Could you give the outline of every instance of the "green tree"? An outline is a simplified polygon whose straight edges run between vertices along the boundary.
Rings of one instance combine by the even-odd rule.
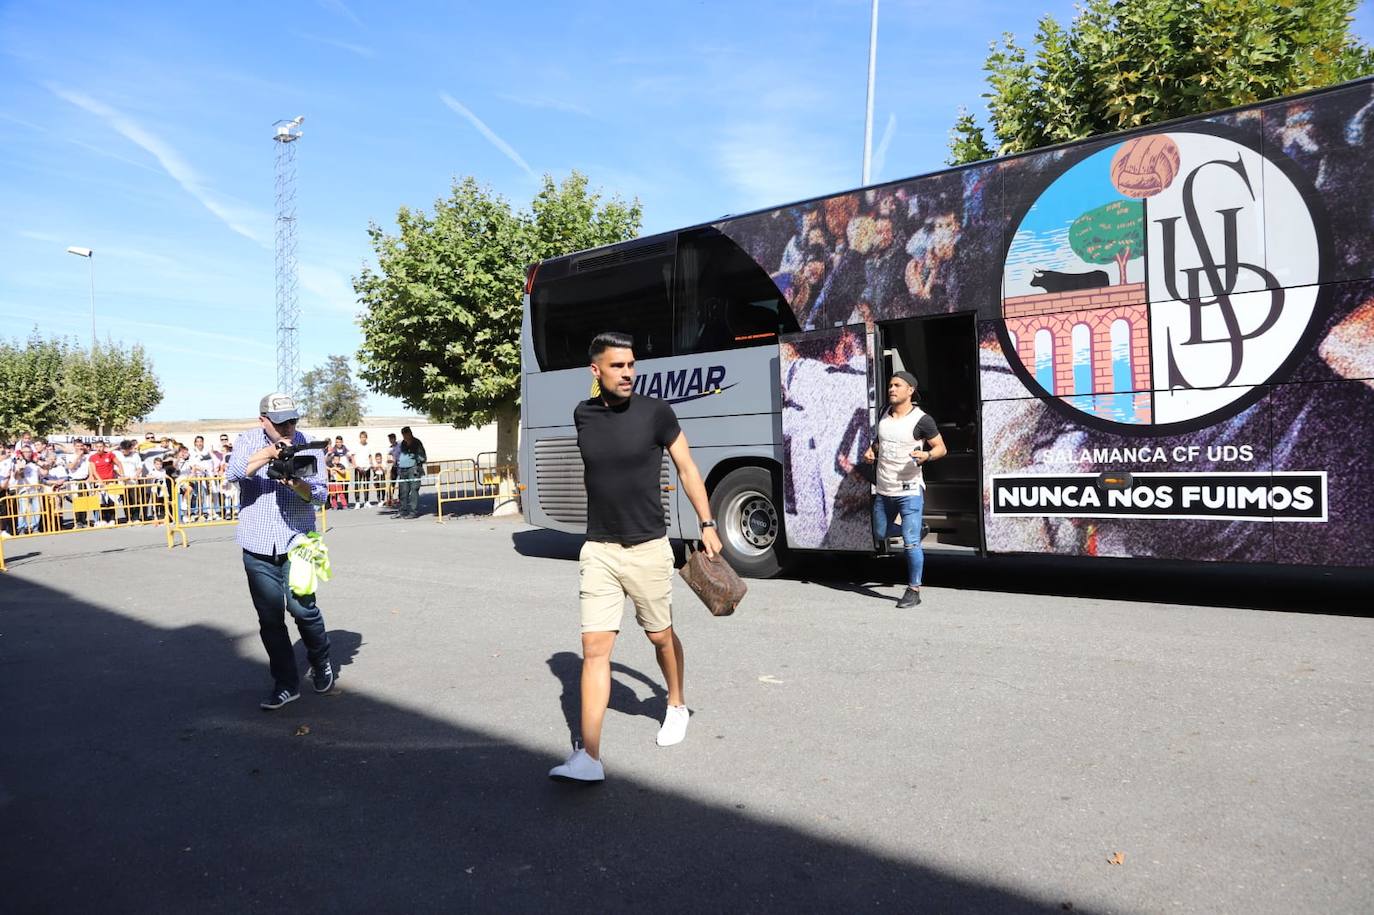
[[[1137,202],[1117,200],[1083,213],[1070,226],[1069,243],[1075,254],[1088,263],[1099,264],[1117,263],[1119,271],[1119,282],[1124,285],[1127,281],[1127,261],[1142,256],[1144,243],[1144,222],[1141,204]]]
[[[28,431],[40,436],[64,427],[67,421],[63,392],[72,348],[65,340],[41,338],[35,328],[25,344],[0,340],[0,439],[11,439],[21,432]]]
[[[365,390],[353,380],[348,357],[341,355],[328,355],[326,363],[308,371],[301,376],[301,410],[308,418],[318,424],[328,426],[352,426],[361,424]]]
[[[1067,31],[1051,15],[1040,19],[1031,57],[1009,32],[991,46],[986,63],[988,112],[995,143],[990,144],[973,118],[962,112],[951,131],[949,164],[958,165],[984,158],[994,149],[1002,155],[1317,88],[1374,73],[1374,51],[1351,34],[1349,25],[1360,0],[1086,0]]]
[[[358,320],[364,339],[358,354],[360,378],[372,389],[395,397],[436,420],[467,428],[496,421],[499,463],[515,461],[519,410],[521,305],[526,265],[548,257],[635,237],[640,224],[641,206],[589,192],[587,178],[575,172],[559,184],[547,175],[528,212],[514,211],[507,201],[470,177],[454,183],[449,197],[436,200],[432,214],[403,207],[397,212],[397,234],[390,234],[374,223],[368,228],[377,266],[366,265],[352,283],[363,309]]]
[[[96,343],[91,351],[73,351],[68,361],[63,393],[68,420],[104,436],[123,431],[131,421],[144,419],[161,401],[163,394],[151,362],[141,345],[136,344],[126,350],[122,343]]]

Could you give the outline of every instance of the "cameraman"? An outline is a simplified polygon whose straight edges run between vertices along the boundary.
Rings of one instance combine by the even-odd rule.
[[[290,610],[307,651],[315,692],[326,693],[333,687],[334,674],[330,660],[330,643],[323,618],[313,594],[298,597],[288,588],[289,564],[288,550],[296,538],[315,529],[315,507],[324,502],[327,493],[321,453],[311,452],[316,459],[315,471],[306,478],[270,479],[267,468],[285,446],[306,444],[309,439],[295,428],[300,414],[290,395],[273,392],[260,401],[260,428],[239,434],[227,465],[227,477],[240,485],[240,508],[236,539],[243,551],[243,561],[274,683],[273,691],[259,704],[265,710],[275,710],[299,698],[299,672],[283,612]]]

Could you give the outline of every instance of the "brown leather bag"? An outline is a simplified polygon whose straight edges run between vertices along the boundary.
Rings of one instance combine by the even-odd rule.
[[[689,542],[687,561],[678,571],[684,581],[703,602],[713,616],[727,616],[733,614],[738,604],[747,592],[747,586],[725,559],[718,555],[715,560],[708,559],[704,551],[698,549]]]

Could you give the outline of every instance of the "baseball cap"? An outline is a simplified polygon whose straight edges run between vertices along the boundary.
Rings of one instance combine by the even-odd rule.
[[[912,373],[905,371],[895,371],[891,377],[900,379],[913,388],[918,388],[918,383],[916,378]]]
[[[280,423],[295,419],[299,419],[300,413],[293,398],[287,394],[279,392],[275,392],[264,396],[260,402],[260,415],[266,415],[273,423]]]

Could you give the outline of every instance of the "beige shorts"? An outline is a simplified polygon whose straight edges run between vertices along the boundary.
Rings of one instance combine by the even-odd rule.
[[[673,552],[667,536],[630,547],[608,542],[587,541],[581,549],[579,564],[581,627],[583,632],[620,631],[625,598],[629,597],[634,603],[637,623],[647,632],[658,632],[672,626],[671,603]]]

